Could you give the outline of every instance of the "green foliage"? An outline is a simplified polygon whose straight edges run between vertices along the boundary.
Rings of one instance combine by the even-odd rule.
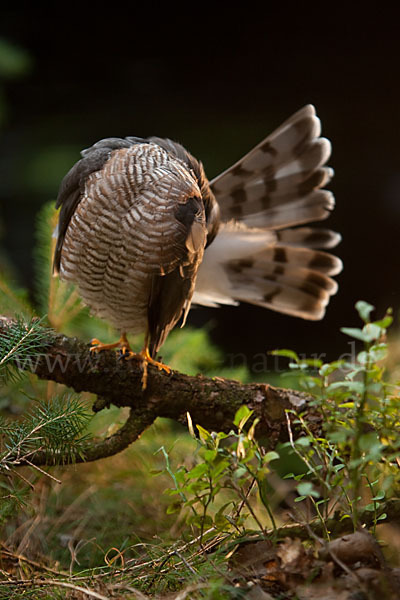
[[[53,465],[74,462],[77,456],[81,456],[89,439],[88,435],[84,433],[91,417],[79,397],[69,394],[65,394],[61,396],[53,396],[50,401],[37,400],[32,402],[31,409],[19,420],[0,418],[0,439],[1,443],[0,460],[0,507],[0,523],[13,516],[16,509],[25,505],[29,500],[29,493],[35,488],[26,477],[20,475],[18,469],[25,465],[42,474],[46,474],[42,469],[38,469],[31,461],[33,455],[40,451]],[[21,486],[21,479],[26,484]]]
[[[227,433],[221,432],[217,433],[209,432],[197,424],[198,438],[195,434],[190,416],[187,416],[191,434],[197,441],[197,463],[190,468],[182,464],[175,472],[171,468],[168,454],[164,447],[160,448],[166,460],[166,471],[172,478],[174,487],[166,492],[174,498],[167,511],[169,514],[183,509],[187,512],[186,523],[198,530],[200,546],[210,536],[220,533],[234,533],[244,535],[246,531],[246,522],[251,521],[263,531],[265,530],[252,506],[252,499],[258,491],[262,503],[274,528],[275,524],[266,489],[266,478],[269,471],[269,463],[280,456],[275,452],[265,452],[255,439],[254,434],[259,419],[253,420],[247,431],[245,427],[252,417],[252,413],[247,406],[243,406],[237,411],[234,421],[235,429]]]
[[[88,435],[82,435],[91,417],[86,407],[76,395],[66,394],[59,397],[54,395],[49,402],[39,400],[32,403],[31,409],[20,421],[9,421],[3,420],[0,424],[3,435],[2,443],[4,450],[0,457],[0,469],[7,471],[21,463],[30,464],[29,457],[37,451],[43,452],[47,458],[55,464],[70,463],[79,455],[81,455],[88,440]]]
[[[288,410],[288,442],[280,446],[282,455],[288,452],[300,459],[298,473],[285,472],[282,479],[294,482],[297,494],[293,510],[300,522],[307,522],[309,512],[320,521],[326,538],[331,538],[325,522],[334,515],[339,519],[351,519],[355,530],[359,527],[360,515],[372,512],[374,527],[387,516],[380,508],[384,501],[397,493],[399,481],[400,439],[400,410],[399,387],[387,381],[384,364],[387,352],[386,333],[392,322],[391,310],[380,320],[371,321],[372,305],[359,301],[356,307],[363,324],[362,328],[342,328],[342,332],[364,343],[353,362],[342,359],[325,364],[318,360],[302,359],[292,350],[281,350],[274,353],[289,359],[291,371],[297,374],[301,387],[314,397],[312,404],[323,417],[323,435],[317,435],[303,414]],[[266,531],[267,525],[276,531],[274,511],[271,504],[270,461],[273,467],[280,464],[277,452],[265,453],[254,438],[257,419],[251,422],[252,412],[243,405],[234,418],[235,429],[228,433],[207,431],[198,425],[196,434],[188,414],[189,431],[197,443],[194,465],[183,464],[174,470],[165,447],[159,448],[166,462],[165,472],[172,478],[173,486],[167,493],[173,498],[167,513],[183,512],[187,526],[196,529],[200,546],[211,536],[219,534],[244,536],[254,524],[260,531]],[[292,431],[297,428],[297,440]]]
[[[53,492],[38,536],[52,540],[46,552],[67,568],[69,563],[69,548],[74,547],[71,563],[72,581],[78,585],[91,585],[101,576],[101,590],[116,583],[141,590],[146,594],[171,592],[192,585],[197,589],[189,597],[234,597],[234,589],[225,582],[228,571],[227,557],[237,544],[251,536],[275,533],[276,537],[285,535],[274,491],[278,469],[283,472],[283,480],[295,490],[296,498],[291,511],[301,524],[315,518],[324,524],[330,516],[340,519],[351,519],[356,528],[366,510],[375,516],[375,526],[385,520],[380,506],[394,493],[398,481],[393,462],[399,454],[395,430],[399,423],[398,390],[388,382],[383,368],[384,338],[389,319],[371,322],[379,328],[367,327],[366,332],[374,332],[374,339],[365,340],[354,364],[341,360],[324,365],[298,358],[293,352],[285,351],[304,389],[313,394],[316,411],[324,411],[324,434],[317,437],[303,415],[293,414],[287,430],[294,435],[278,452],[266,453],[254,437],[257,421],[246,406],[239,408],[229,433],[211,432],[188,421],[190,435],[185,435],[175,426],[161,421],[123,456],[116,457],[106,465],[80,465],[72,475],[63,474],[64,483],[61,492]],[[10,485],[5,479],[3,495],[6,499],[4,521],[13,520],[13,511],[26,511],[31,502],[23,485]],[[90,429],[109,433],[121,418],[114,408],[109,413],[109,422],[105,420],[106,412],[95,417]],[[285,451],[299,458],[300,469],[295,473],[285,472],[282,461]],[[73,540],[74,532],[82,527],[85,533],[81,541],[60,549],[57,539]],[[185,341],[181,337],[177,346],[177,357],[183,351]],[[157,472],[159,477],[147,480],[149,471]],[[347,386],[348,382],[361,382],[363,387]],[[355,458],[354,439],[357,442],[359,464]],[[191,334],[185,332],[194,348],[200,341],[191,340]],[[360,420],[360,437],[357,441],[357,424]],[[326,526],[324,532],[327,540],[331,533]],[[294,428],[303,432],[297,440]],[[58,516],[63,505],[66,517]],[[207,357],[207,343],[202,341],[205,353]],[[359,481],[357,493],[355,475]],[[168,488],[168,477],[173,484]]]
[[[400,455],[400,406],[399,387],[387,381],[384,361],[387,355],[386,332],[392,321],[391,310],[381,319],[371,322],[371,314],[374,309],[370,304],[360,301],[355,306],[364,325],[360,328],[347,327],[340,329],[343,333],[362,343],[364,348],[357,354],[354,364],[344,359],[325,364],[320,361],[301,360],[293,351],[276,351],[281,355],[291,359],[290,368],[298,374],[300,385],[315,398],[314,405],[323,415],[324,437],[316,437],[301,415],[296,415],[295,422],[305,434],[294,442],[291,432],[289,445],[294,453],[304,461],[305,472],[293,477],[298,481],[299,502],[309,499],[322,523],[336,510],[340,511],[341,518],[350,518],[357,529],[361,510],[373,511],[375,526],[378,520],[384,520],[387,515],[378,513],[381,502],[395,493],[399,482],[398,462]]]
[[[26,323],[21,317],[17,317],[11,326],[7,327],[7,334],[0,335],[0,385],[4,385],[6,382],[22,376],[21,368],[27,363],[32,362],[45,351],[48,335],[48,331],[44,328],[41,320],[35,318]]]
[[[29,489],[26,485],[22,485],[21,482],[11,483],[5,479],[0,481],[0,525],[11,518],[21,508],[25,507],[27,503],[27,498]]]

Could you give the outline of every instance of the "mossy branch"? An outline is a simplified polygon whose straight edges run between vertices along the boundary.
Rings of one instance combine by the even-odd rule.
[[[174,371],[169,376],[150,365],[147,389],[142,391],[142,364],[136,360],[119,360],[114,351],[104,351],[98,354],[89,353],[89,345],[78,339],[48,331],[45,352],[16,361],[20,370],[35,373],[39,378],[64,384],[78,392],[88,392],[98,395],[93,407],[96,412],[112,404],[119,407],[131,407],[130,415],[124,426],[112,436],[91,445],[77,457],[77,461],[92,461],[118,453],[136,440],[145,429],[158,417],[165,417],[184,423],[188,411],[194,423],[215,431],[230,431],[236,410],[245,403],[259,420],[255,434],[269,448],[274,447],[278,441],[287,440],[287,425],[285,409],[301,410],[313,430],[318,432],[321,425],[321,416],[312,409],[306,394],[289,389],[277,388],[265,383],[242,384],[237,381],[219,378],[208,378],[200,375],[193,377]],[[14,326],[14,321],[6,317],[0,317],[0,336],[5,338]],[[37,465],[48,464],[49,460],[45,453],[38,452],[30,457],[30,462]],[[295,427],[292,434],[297,435]]]

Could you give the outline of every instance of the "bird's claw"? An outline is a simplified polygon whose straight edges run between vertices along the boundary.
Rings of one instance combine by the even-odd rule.
[[[123,346],[119,349],[118,361],[119,360],[125,360],[123,359],[129,360],[129,359],[134,357],[135,355],[135,353],[129,348],[131,347]]]
[[[141,361],[143,370],[142,381],[142,390],[145,390],[147,386],[148,374],[148,364],[155,366],[159,371],[163,371],[170,375],[171,371],[171,368],[163,363],[152,358],[147,347],[147,345],[138,353],[133,352],[125,335],[122,335],[121,338],[116,343],[104,344],[96,338],[91,339],[90,353],[91,352],[97,353],[104,350],[118,349],[118,360],[127,360],[136,359]]]
[[[91,341],[90,352],[99,352],[105,350],[115,349],[117,348],[122,356],[122,357],[126,357],[127,354],[133,354],[130,347],[129,343],[125,335],[122,335],[120,339],[117,342],[104,344],[96,338],[93,338]]]
[[[164,371],[168,374],[172,373],[171,372],[171,368],[167,365],[152,358],[149,353],[149,352],[146,346],[141,352],[137,353],[131,352],[131,356],[127,357],[129,359],[133,358],[141,361],[143,370],[142,381],[142,390],[145,390],[147,388],[148,372],[148,364],[155,366],[160,371]]]

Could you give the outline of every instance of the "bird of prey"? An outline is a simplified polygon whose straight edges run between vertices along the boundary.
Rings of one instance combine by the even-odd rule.
[[[126,356],[133,356],[126,335],[145,332],[144,350],[135,355],[143,361],[145,388],[148,362],[169,372],[169,368],[156,360],[157,352],[181,317],[184,323],[192,303],[208,306],[246,302],[305,319],[320,320],[331,295],[337,291],[337,282],[331,278],[343,268],[340,259],[327,252],[339,242],[340,235],[328,229],[303,226],[310,222],[325,219],[334,207],[332,192],[322,189],[333,175],[333,170],[325,165],[331,153],[330,141],[320,136],[320,122],[312,105],[306,105],[236,163],[211,181],[207,179],[202,164],[181,145],[168,139],[128,137],[103,139],[81,153],[82,157],[65,176],[61,184],[56,206],[60,208],[53,270],[64,280],[76,284],[81,297],[94,313],[110,322],[122,335],[116,344],[102,344],[97,340],[92,340],[92,351],[118,346]]]

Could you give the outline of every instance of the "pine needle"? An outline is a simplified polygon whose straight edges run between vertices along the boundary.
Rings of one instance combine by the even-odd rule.
[[[22,463],[31,464],[31,457],[38,451],[45,452],[48,458],[55,464],[64,464],[73,462],[76,456],[83,452],[90,438],[88,434],[83,433],[92,417],[87,411],[86,407],[75,394],[64,394],[52,398],[51,402],[38,400],[21,421],[5,422],[2,428],[4,452],[0,456],[0,470],[9,471]]]
[[[32,318],[30,322],[26,322],[18,315],[15,320],[0,336],[0,385],[9,381],[13,381],[22,375],[23,367],[29,362],[36,360],[46,350],[49,333],[42,325],[43,319]]]

